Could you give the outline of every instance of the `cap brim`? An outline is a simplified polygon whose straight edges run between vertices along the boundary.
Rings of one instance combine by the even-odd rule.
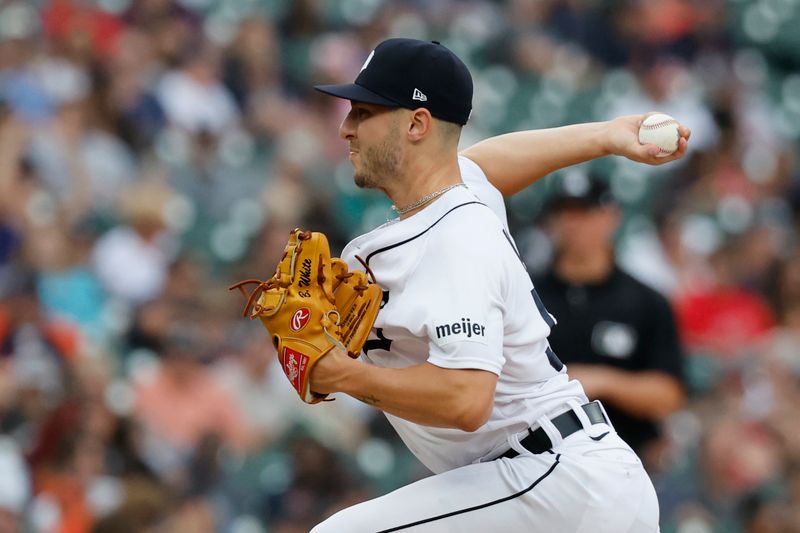
[[[314,86],[314,89],[323,93],[336,97],[358,102],[395,107],[401,107],[398,103],[377,94],[357,84],[343,84],[339,85],[320,85]]]

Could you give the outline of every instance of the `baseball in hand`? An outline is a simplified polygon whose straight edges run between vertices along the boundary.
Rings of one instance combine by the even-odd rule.
[[[672,117],[665,114],[653,114],[645,119],[640,126],[638,134],[638,139],[641,144],[655,144],[661,149],[656,157],[665,157],[673,153],[678,149],[679,137],[679,123]]]

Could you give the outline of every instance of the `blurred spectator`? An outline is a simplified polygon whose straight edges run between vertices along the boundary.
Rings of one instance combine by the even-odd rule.
[[[735,270],[737,263],[734,256],[736,248],[725,246],[711,256],[711,264],[714,269],[714,275],[707,286],[701,285],[687,289],[676,301],[676,313],[681,333],[688,349],[694,353],[729,357],[740,356],[751,353],[775,324],[774,314],[770,309],[765,299],[759,294],[738,285]]]
[[[44,314],[36,293],[33,280],[30,274],[21,274],[13,291],[7,293],[0,311],[0,356],[9,362],[9,369],[14,377],[15,390],[25,398],[30,394],[30,403],[20,402],[24,411],[26,407],[31,410],[15,422],[15,417],[6,420],[6,431],[13,429],[17,422],[33,422],[61,401],[66,388],[62,371],[67,362],[78,356],[79,345],[77,331],[66,323],[49,321]]]
[[[109,294],[130,304],[137,305],[155,298],[165,288],[172,252],[166,217],[166,211],[172,192],[168,187],[154,179],[132,185],[121,198],[120,212],[126,224],[112,229],[97,241],[93,254],[94,264],[103,287]]]
[[[294,473],[292,483],[281,496],[282,501],[277,508],[278,512],[275,520],[282,532],[284,529],[288,532],[310,530],[319,519],[345,507],[354,495],[362,498],[364,494],[358,494],[358,485],[350,479],[330,449],[310,438],[299,438],[292,444],[292,464]]]
[[[17,445],[12,438],[3,436],[0,440],[0,531],[7,533],[15,533],[22,530],[22,520],[23,512],[30,496],[31,488],[30,478],[27,465]]]
[[[534,280],[534,286],[544,305],[557,321],[548,340],[560,359],[568,365],[570,376],[581,382],[589,398],[602,400],[616,430],[647,463],[653,464],[660,433],[658,424],[686,401],[683,380],[683,358],[671,309],[663,297],[617,267],[613,247],[613,237],[622,216],[607,187],[598,177],[572,173],[563,179],[548,206],[547,225],[555,247],[554,260],[550,271]]]
[[[34,227],[28,232],[27,253],[30,264],[39,271],[36,281],[37,294],[45,314],[51,320],[63,321],[74,325],[80,333],[82,342],[87,340],[100,341],[105,329],[102,317],[105,296],[99,282],[91,269],[90,254],[93,244],[92,233],[85,227],[70,226],[67,222]]]
[[[35,527],[41,530],[65,533],[77,533],[89,530],[93,521],[95,511],[92,507],[89,497],[91,483],[102,474],[103,454],[102,443],[88,433],[79,433],[61,437],[60,446],[54,458],[37,475],[35,486],[36,497],[32,505],[36,512]]]
[[[238,347],[231,361],[231,355],[216,365],[215,371],[226,390],[236,399],[237,407],[249,424],[265,442],[275,441],[288,430],[301,415],[301,409],[292,396],[293,392],[281,386],[284,377],[281,367],[276,364],[276,355],[259,324],[254,331],[249,329],[243,332],[243,328],[235,329],[233,335],[239,338],[235,341]],[[293,404],[298,408],[290,408]]]
[[[766,351],[767,357],[774,359],[793,371],[796,376],[800,376],[800,321],[800,254],[796,253],[783,261],[777,266],[774,280],[774,291],[773,296],[776,300],[773,305],[778,314],[778,324],[771,337],[767,342]]]
[[[209,133],[215,137],[238,123],[238,112],[233,97],[220,80],[220,51],[207,42],[188,54],[180,69],[166,72],[158,85],[156,93],[160,104],[171,124],[184,129],[192,134]]]
[[[8,103],[10,108],[21,118],[27,121],[37,122],[48,118],[52,111],[50,99],[37,79],[33,69],[38,51],[39,23],[39,14],[34,6],[22,1],[9,1],[0,6],[0,20],[5,21],[0,27],[0,100]]]
[[[141,478],[133,477],[125,482],[125,498],[119,508],[105,516],[96,522],[91,530],[92,533],[137,533],[153,530],[164,524],[167,510],[171,503],[169,495],[165,489],[154,482]]]
[[[691,86],[694,82],[684,62],[676,58],[656,56],[652,61],[644,60],[640,69],[633,71],[637,74],[636,83],[630,92],[619,95],[610,109],[606,118],[621,115],[627,115],[643,109],[657,110],[672,116],[681,117],[681,121],[692,129],[692,150],[704,151],[712,149],[719,141],[719,134],[717,126],[709,110],[702,100],[702,95]]]
[[[617,252],[618,261],[623,268],[636,278],[655,289],[670,300],[687,284],[698,276],[697,270],[705,271],[705,258],[698,259],[681,243],[682,214],[677,208],[671,195],[662,192],[662,196],[653,208],[653,225],[642,229],[634,235],[630,235],[621,243]]]
[[[90,97],[92,88],[87,73],[78,66],[63,60],[54,60],[40,66],[46,90],[52,93],[56,109],[48,127],[37,128],[32,136],[30,150],[33,165],[50,192],[60,199],[69,199],[82,205],[84,210],[106,211],[112,209],[122,189],[133,181],[135,174],[135,164],[133,155],[123,143],[112,134],[102,129],[99,115],[100,111]]]
[[[155,81],[162,71],[163,67],[159,60],[154,44],[143,31],[133,28],[127,28],[120,36],[117,52],[106,60],[106,68],[97,72],[96,89],[98,104],[106,115],[107,126],[131,147],[139,152],[148,150],[166,123],[166,118],[155,94]]]
[[[71,0],[51,0],[46,2],[42,10],[42,18],[43,30],[49,39],[63,52],[75,59],[87,59],[95,55],[106,55],[111,53],[115,47],[117,38],[122,25],[119,19],[106,11],[84,2]]]
[[[235,40],[231,44],[228,56],[224,64],[224,80],[241,110],[253,110],[254,100],[266,96],[265,93],[280,92],[284,89],[281,85],[280,42],[272,21],[266,17],[249,18],[241,23]]]
[[[162,360],[153,370],[139,376],[136,384],[136,418],[144,430],[146,459],[162,476],[180,484],[188,483],[186,465],[194,450],[208,438],[220,438],[237,452],[245,453],[252,444],[252,431],[229,394],[218,383],[202,361],[212,347],[208,346],[209,339],[197,325],[174,322],[161,347]]]
[[[29,223],[29,217],[24,208],[37,191],[35,176],[29,159],[24,156],[29,130],[12,115],[9,107],[0,102],[0,294],[2,294],[15,283],[14,274],[20,267],[15,264],[23,246],[24,233]]]

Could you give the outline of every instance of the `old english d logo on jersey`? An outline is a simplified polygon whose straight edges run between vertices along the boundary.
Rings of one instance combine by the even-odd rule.
[[[309,321],[311,314],[310,310],[307,308],[299,308],[294,314],[291,319],[290,323],[290,327],[293,331],[298,332],[302,330],[306,326]]]
[[[302,395],[300,388],[305,379],[305,375],[308,367],[309,357],[288,347],[284,347],[282,351],[281,364],[286,375],[293,387]]]

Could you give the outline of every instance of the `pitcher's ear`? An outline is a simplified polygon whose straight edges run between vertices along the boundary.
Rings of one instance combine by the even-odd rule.
[[[431,133],[433,118],[428,110],[424,108],[418,108],[410,112],[407,133],[410,142],[417,142]]]

